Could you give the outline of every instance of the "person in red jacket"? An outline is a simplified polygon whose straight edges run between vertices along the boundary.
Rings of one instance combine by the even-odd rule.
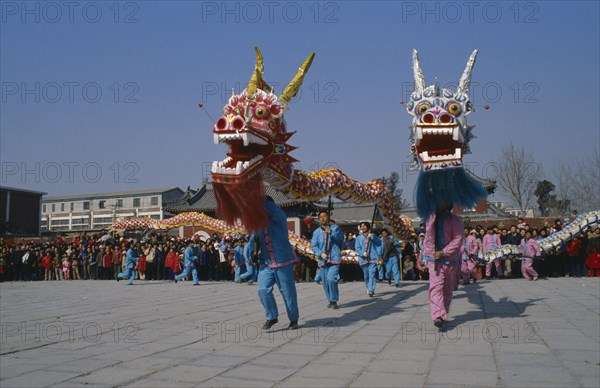
[[[174,276],[178,275],[180,272],[180,264],[182,257],[182,255],[177,253],[178,252],[174,252],[173,263],[172,267]]]
[[[146,264],[146,257],[143,253],[141,254],[140,255],[139,260],[137,266],[137,272],[139,275],[139,279],[141,280],[145,280]]]
[[[113,278],[113,271],[112,273],[113,265],[112,261],[113,253],[111,252],[111,248],[107,247],[106,246],[105,254],[103,257],[102,270],[102,274],[101,272],[102,279],[109,280]]]
[[[582,241],[579,237],[575,237],[567,243],[567,250],[569,258],[570,270],[570,275],[574,277],[582,277],[583,273],[583,263],[580,257],[582,245]]]
[[[169,280],[174,280],[174,275],[173,266],[175,259],[178,255],[174,252],[174,248],[170,247],[169,252],[166,257],[165,263],[165,267],[167,270],[167,275]]]
[[[593,247],[591,251],[585,263],[585,264],[589,269],[589,276],[592,277],[600,277],[600,255],[598,252],[597,248]]]
[[[44,277],[45,281],[53,280],[52,279],[52,258],[47,250],[45,254],[42,258],[42,265],[44,269],[45,273]]]

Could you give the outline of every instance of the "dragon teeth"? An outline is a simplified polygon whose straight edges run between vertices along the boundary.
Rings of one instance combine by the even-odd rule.
[[[462,156],[462,151],[460,148],[456,148],[453,154],[443,155],[434,155],[430,156],[428,152],[429,151],[424,151],[419,154],[423,162],[433,162],[445,160],[449,160],[460,159]]]
[[[416,135],[417,140],[421,140],[423,137],[423,128],[421,127],[417,127],[416,129],[416,133],[417,137]]]

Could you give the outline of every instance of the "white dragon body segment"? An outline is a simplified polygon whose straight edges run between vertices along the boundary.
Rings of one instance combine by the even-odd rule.
[[[572,222],[564,226],[562,230],[537,241],[542,251],[546,253],[550,253],[554,251],[563,244],[569,241],[574,237],[586,232],[600,223],[600,210],[597,210],[581,214],[575,218]],[[510,244],[505,244],[484,254],[484,261],[489,262],[507,255],[517,255],[518,258],[520,253],[518,246]]]

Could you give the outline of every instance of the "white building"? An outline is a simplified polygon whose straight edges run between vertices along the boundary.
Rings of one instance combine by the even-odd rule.
[[[157,189],[136,190],[120,192],[103,193],[68,196],[42,197],[41,227],[42,231],[95,231],[106,229],[118,218],[149,217],[156,219],[164,219],[163,205],[181,197],[184,192],[178,188],[159,188]]]

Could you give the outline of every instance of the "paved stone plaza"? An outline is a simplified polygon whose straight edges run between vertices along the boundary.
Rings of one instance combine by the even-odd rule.
[[[133,286],[111,281],[81,281],[0,283],[1,342],[0,383],[1,387],[74,386],[180,387],[197,386],[317,387],[344,386],[382,387],[387,386],[580,386],[596,387],[600,385],[600,279],[574,279],[563,278],[529,282],[522,279],[489,281],[463,287],[455,293],[448,330],[441,334],[434,328],[429,317],[426,282],[407,282],[400,290],[379,282],[375,298],[369,298],[361,281],[340,284],[340,309],[327,309],[322,287],[314,283],[299,283],[300,329],[295,331],[284,330],[288,323],[279,292],[275,291],[280,311],[279,323],[267,332],[262,332],[263,310],[258,300],[256,286],[211,282],[194,288],[190,282],[138,282]]]

